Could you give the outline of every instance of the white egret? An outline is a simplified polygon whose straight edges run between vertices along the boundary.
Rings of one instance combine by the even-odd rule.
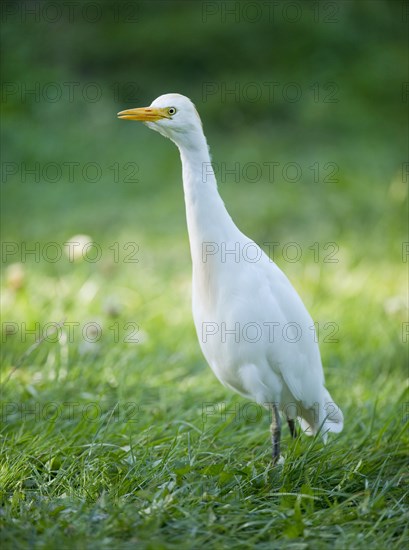
[[[117,114],[119,118],[144,122],[147,126],[173,141],[180,150],[187,221],[193,269],[192,274],[192,307],[195,326],[202,351],[213,372],[222,384],[272,411],[272,430],[273,462],[279,458],[281,433],[280,410],[288,422],[292,436],[297,436],[294,421],[297,417],[302,427],[309,435],[321,433],[325,442],[327,432],[340,432],[343,428],[343,416],[325,387],[319,348],[316,340],[313,322],[298,294],[282,271],[256,244],[239,231],[229,215],[219,194],[201,121],[194,104],[186,97],[179,94],[166,94],[157,98],[149,107],[125,110]]]

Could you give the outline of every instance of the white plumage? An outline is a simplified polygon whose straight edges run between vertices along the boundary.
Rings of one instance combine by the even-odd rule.
[[[324,377],[318,344],[315,340],[314,324],[301,299],[283,272],[247,237],[238,229],[230,217],[218,192],[216,179],[210,167],[210,157],[200,118],[192,102],[181,94],[167,94],[159,97],[147,108],[125,110],[118,114],[119,118],[143,121],[151,128],[172,140],[179,149],[182,163],[187,222],[193,267],[192,284],[193,317],[200,345],[206,360],[221,383],[256,403],[270,408],[273,412],[273,460],[277,460],[279,453],[280,427],[279,409],[288,420],[292,434],[295,435],[294,419],[298,417],[304,430],[310,434],[322,433],[325,441],[327,432],[340,432],[343,427],[343,416],[324,385]]]

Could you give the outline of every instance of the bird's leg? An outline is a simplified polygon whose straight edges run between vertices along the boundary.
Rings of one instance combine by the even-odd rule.
[[[292,438],[296,438],[297,436],[297,430],[295,425],[295,421],[292,419],[287,419],[288,424]]]
[[[281,425],[281,421],[277,407],[275,403],[273,405],[273,415],[271,427],[272,441],[272,452],[273,464],[275,464],[279,458],[280,454],[280,447]]]

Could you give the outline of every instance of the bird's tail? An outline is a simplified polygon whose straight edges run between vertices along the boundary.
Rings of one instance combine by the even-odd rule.
[[[328,432],[340,433],[343,429],[343,415],[341,409],[336,405],[328,391],[324,388],[323,398],[318,408],[314,407],[309,409],[305,409],[301,418],[299,419],[302,430],[308,435],[315,435],[319,432],[322,436],[325,443]]]

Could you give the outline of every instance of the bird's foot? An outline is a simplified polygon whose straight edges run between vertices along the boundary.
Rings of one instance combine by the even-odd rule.
[[[272,466],[274,467],[283,466],[285,461],[284,457],[282,455],[278,455],[280,456],[273,457],[272,462]]]

